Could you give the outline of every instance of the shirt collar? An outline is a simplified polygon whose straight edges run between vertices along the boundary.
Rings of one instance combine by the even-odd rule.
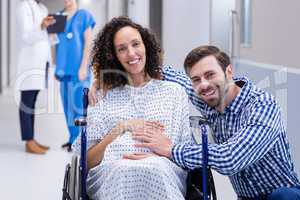
[[[234,78],[234,82],[240,82],[240,81],[244,83],[239,93],[233,101],[225,108],[225,113],[228,109],[229,110],[235,114],[239,112],[239,111],[248,100],[250,97],[250,95],[249,95],[253,86],[251,81],[247,78],[245,77],[241,77],[239,78]]]

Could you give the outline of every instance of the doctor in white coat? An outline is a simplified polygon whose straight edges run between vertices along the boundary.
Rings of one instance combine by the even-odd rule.
[[[50,46],[48,35],[46,28],[53,23],[55,23],[53,17],[48,17],[48,9],[38,0],[23,0],[19,2],[17,9],[17,25],[19,40],[19,55],[18,59],[16,89],[21,91],[21,97],[19,109],[20,122],[21,128],[22,140],[26,142],[25,149],[26,152],[38,154],[45,154],[49,147],[39,144],[34,138],[34,116],[35,104],[39,91],[46,88],[46,65],[49,64],[51,59]]]

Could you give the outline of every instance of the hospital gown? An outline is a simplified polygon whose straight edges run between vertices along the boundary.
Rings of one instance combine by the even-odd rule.
[[[136,200],[140,199],[147,200],[163,199],[170,200],[180,200],[184,199],[186,188],[186,180],[187,172],[165,157],[153,156],[140,160],[133,160],[121,159],[125,153],[146,152],[151,152],[146,148],[138,148],[134,146],[135,141],[131,138],[131,132],[125,132],[108,145],[105,151],[103,159],[99,165],[89,170],[87,181],[87,188],[89,196],[94,199],[109,200]],[[189,125],[189,114],[188,99],[184,90],[178,84],[165,81],[156,80],[152,80],[144,86],[137,88],[127,85],[110,90],[94,107],[89,107],[88,112],[87,142],[88,148],[97,143],[120,121],[132,119],[141,119],[158,121],[165,125],[165,132],[174,144],[181,143],[193,143],[192,137]],[[80,135],[73,147],[78,151],[80,148]]]

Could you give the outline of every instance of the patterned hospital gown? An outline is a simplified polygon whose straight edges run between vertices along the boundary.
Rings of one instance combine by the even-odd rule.
[[[90,169],[87,180],[87,187],[88,193],[93,199],[110,200],[128,200],[183,200],[185,195],[186,185],[185,183],[187,174],[184,170],[165,157],[153,156],[140,160],[127,160],[121,158],[125,153],[144,152],[150,152],[149,149],[133,147],[135,142],[131,137],[131,132],[126,132],[113,141],[105,150],[104,157],[100,164],[94,168]],[[95,107],[89,107],[88,112],[88,121],[87,134],[88,148],[100,141],[119,121],[133,119],[142,119],[159,121],[164,124],[166,129],[165,133],[171,138],[173,144],[180,143],[193,143],[192,137],[189,125],[189,116],[188,99],[185,92],[180,86],[175,83],[157,80],[152,80],[144,86],[137,88],[127,85],[123,87],[116,88],[108,92],[105,97],[98,102]],[[74,145],[74,149],[80,149],[80,135]]]

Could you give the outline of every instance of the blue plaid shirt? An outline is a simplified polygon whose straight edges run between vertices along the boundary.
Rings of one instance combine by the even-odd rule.
[[[283,123],[279,106],[272,95],[259,89],[246,78],[242,78],[234,79],[236,83],[242,83],[242,87],[238,96],[226,107],[224,112],[221,113],[205,104],[197,95],[194,91],[190,80],[185,73],[176,71],[170,67],[163,67],[163,73],[164,79],[170,81],[178,83],[185,88],[190,100],[202,114],[210,122],[216,144],[209,144],[208,149],[208,165],[220,173],[229,176],[232,185],[238,196],[247,197],[255,197],[259,195],[271,193],[275,189],[284,186],[295,186],[299,183],[291,158],[290,151],[285,129]],[[202,149],[200,145],[192,145],[180,144],[174,146],[172,150],[172,159],[180,166],[192,169],[202,165]]]

